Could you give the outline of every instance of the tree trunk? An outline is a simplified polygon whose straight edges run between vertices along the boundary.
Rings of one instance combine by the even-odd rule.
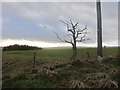
[[[72,58],[75,58],[77,56],[77,52],[76,43],[75,33],[74,31],[73,38],[74,41],[72,45],[73,47],[73,54]]]
[[[73,53],[72,57],[75,58],[77,55],[77,49],[76,44],[71,45],[73,46]]]
[[[74,55],[77,56],[77,48],[75,43],[74,50]]]

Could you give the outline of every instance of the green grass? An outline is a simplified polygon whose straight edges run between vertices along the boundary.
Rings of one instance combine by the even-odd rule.
[[[41,68],[39,67],[44,67],[46,65],[51,65],[55,64],[55,62],[63,63],[66,62],[70,61],[70,57],[72,56],[72,50],[70,49],[45,49],[41,50],[32,50],[16,51],[5,51],[2,53],[3,73],[4,74],[6,74],[6,72],[9,74],[14,73],[15,75],[21,73],[22,70],[23,72],[23,68],[32,68],[33,56],[34,51],[36,54],[36,65],[37,63],[36,67]],[[97,49],[95,48],[80,48],[82,49],[78,49],[78,58],[80,59],[84,59],[82,60],[88,59],[86,54],[88,51],[90,55],[90,59],[98,57],[97,56]],[[118,51],[117,50],[119,49],[115,48],[107,48],[106,52],[106,56],[117,56]],[[104,51],[103,54],[104,56]]]
[[[13,55],[12,56],[13,58],[13,56],[17,57],[21,56],[19,57],[25,57],[23,56],[32,58],[34,51],[37,55],[37,58],[40,59],[69,59],[70,57],[71,55],[72,57],[72,49],[44,49],[42,50],[31,50],[17,51],[4,51],[3,53],[3,57],[4,59],[4,55],[9,56]],[[85,53],[89,52],[90,56],[90,57],[94,57],[97,56],[97,49],[95,48],[82,48],[77,50],[78,52],[78,57],[82,58],[86,58],[87,56],[87,54]],[[107,56],[112,55],[117,55],[118,53],[118,48],[108,48],[104,50],[103,48],[103,55]]]
[[[101,67],[99,63],[94,64],[89,66],[88,65],[84,65],[80,67],[75,66],[59,68],[60,69],[54,70],[59,73],[58,74],[60,78],[60,80],[53,79],[56,77],[50,77],[52,78],[46,77],[38,78],[37,80],[33,80],[28,78],[28,72],[27,74],[25,70],[28,70],[32,68],[33,56],[34,51],[36,54],[36,68],[39,69],[40,69],[46,66],[50,66],[55,65],[56,62],[61,63],[65,63],[71,61],[70,58],[72,55],[72,50],[70,49],[45,49],[41,50],[33,50],[15,51],[4,51],[2,54],[2,69],[3,77],[6,76],[11,76],[12,78],[8,79],[6,77],[4,81],[3,79],[3,87],[12,88],[31,88],[29,87],[36,88],[52,88],[63,87],[67,87],[68,82],[72,80],[77,80],[84,81],[86,78],[86,74],[95,73],[101,72],[111,74],[112,70],[119,68],[118,61],[115,57],[114,59],[109,58],[104,61],[104,63],[107,67],[109,64],[110,68],[108,69],[104,69],[106,68]],[[77,58],[82,61],[86,61],[84,60],[88,59],[87,54],[88,51],[90,55],[90,60],[96,59],[97,55],[97,49],[95,48],[80,48],[82,49],[78,49],[78,54]],[[107,57],[110,56],[114,57],[118,56],[118,48],[107,48],[105,51],[103,48],[103,57]],[[116,81],[117,81],[117,77],[113,75],[112,79]]]
[[[23,74],[25,73],[21,74],[13,78],[14,79],[9,79],[4,82],[3,87],[6,86],[4,87],[11,88],[32,88],[32,87],[36,88],[40,88],[40,87],[39,83],[35,80],[30,80],[27,78],[27,74]]]

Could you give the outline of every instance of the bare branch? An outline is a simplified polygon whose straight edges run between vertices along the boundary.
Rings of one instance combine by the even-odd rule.
[[[69,28],[70,26],[69,27],[70,22],[67,21],[65,22],[61,20],[60,19],[61,22],[67,25],[67,31],[69,31],[73,34],[75,32],[71,31],[74,30]],[[68,23],[69,23],[69,24],[68,25]]]
[[[75,24],[75,26],[71,20],[69,21],[71,22],[67,21],[66,21],[68,25],[69,23],[72,27],[72,29],[76,29],[78,24],[78,23]]]
[[[70,19],[70,21],[73,31],[73,35],[75,35],[75,28],[73,23]]]
[[[87,34],[87,31],[81,38],[82,41],[83,37],[84,39]]]
[[[77,28],[78,24],[77,22],[74,26],[75,30]]]
[[[87,33],[87,24],[84,29],[76,31],[77,34],[75,38],[77,39],[78,38],[80,34],[84,34],[83,39],[86,35]],[[85,31],[86,29],[86,32],[83,31]],[[82,38],[81,37],[81,39],[82,39]]]
[[[68,31],[69,31],[73,34],[75,33],[71,30],[73,29],[68,29]]]
[[[61,20],[60,19],[61,22],[67,25],[69,24],[65,22]]]
[[[84,39],[87,34],[87,29],[87,28],[82,31],[85,31],[86,29],[86,32],[81,33],[77,33],[77,36],[76,37],[77,39],[80,34],[84,34],[81,38],[80,40],[75,40],[78,42],[83,42],[87,40],[85,39]]]
[[[70,43],[73,45],[72,40],[71,38],[71,41],[66,40],[62,40],[56,32],[52,32],[55,33],[58,39],[63,42]]]
[[[70,43],[73,45],[72,40],[71,38],[71,41],[65,40],[65,42]]]
[[[80,28],[78,31],[79,33],[85,31],[87,28],[87,24],[84,29],[80,30]]]
[[[63,37],[72,36],[72,34],[68,34]]]
[[[68,21],[65,21],[70,24],[72,24]]]
[[[74,25],[72,21],[70,19],[70,22],[72,26],[73,28],[74,26]]]
[[[60,41],[64,42],[64,40],[62,40],[56,32],[52,32],[55,33],[57,37]]]
[[[81,39],[79,40],[75,40],[78,42],[83,42],[87,39]]]

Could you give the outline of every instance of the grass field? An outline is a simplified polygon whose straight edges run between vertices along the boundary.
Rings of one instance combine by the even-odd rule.
[[[76,82],[75,80],[84,82],[85,84],[86,82],[86,76],[87,74],[100,73],[106,73],[111,75],[111,74],[113,70],[117,70],[118,66],[117,61],[118,52],[118,48],[111,48],[103,49],[103,56],[105,59],[104,63],[103,64],[99,64],[96,59],[97,55],[97,49],[95,48],[80,48],[82,49],[78,49],[78,54],[77,59],[83,62],[83,64],[68,67],[59,68],[55,70],[54,71],[55,74],[57,72],[56,76],[52,77],[46,76],[44,74],[44,77],[35,79],[30,79],[35,76],[33,75],[35,74],[28,74],[27,70],[32,69],[33,57],[33,53],[36,53],[36,69],[40,70],[47,66],[48,67],[56,65],[56,63],[59,64],[68,63],[66,62],[71,62],[70,57],[71,55],[72,57],[72,50],[70,49],[51,49],[35,50],[17,51],[4,51],[2,54],[2,63],[3,83],[3,87],[13,88],[31,88],[29,87],[36,88],[43,88],[47,87],[50,88],[65,87],[69,87],[69,86],[71,83],[72,82]],[[95,60],[95,64],[86,64],[86,60],[93,61]],[[117,82],[118,82],[117,77],[115,76],[111,79]],[[88,60],[87,52],[89,52],[90,56],[90,57]],[[107,67],[108,64],[108,70],[107,70],[103,67]],[[108,57],[112,57],[113,58],[108,58]],[[88,85],[86,86],[93,87]],[[10,85],[8,84],[11,83]],[[79,62],[77,63],[79,64]],[[58,80],[59,78],[59,82]],[[69,85],[68,84],[69,81]],[[107,58],[109,59],[106,59]]]

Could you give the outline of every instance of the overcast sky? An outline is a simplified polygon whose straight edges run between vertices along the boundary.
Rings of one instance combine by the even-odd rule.
[[[61,37],[61,38],[65,36],[67,32],[66,31],[66,26],[58,20],[62,20],[65,21],[72,20],[73,22],[77,22],[79,23],[79,27],[81,30],[85,26],[87,25],[89,34],[88,32],[87,38],[90,38],[90,40],[83,44],[79,43],[78,45],[87,46],[96,46],[97,38],[97,32],[96,7],[96,3],[94,2],[65,2],[61,3],[53,2],[3,2],[2,5],[2,39],[3,41],[1,45],[2,46],[18,43],[16,44],[26,44],[36,46],[48,47],[57,46],[63,46],[65,45],[55,37],[57,36],[52,32],[57,32]],[[103,36],[103,45],[112,46],[116,46],[118,43],[118,3],[116,2],[102,2],[102,8]],[[68,44],[64,44],[67,45],[70,46]]]

